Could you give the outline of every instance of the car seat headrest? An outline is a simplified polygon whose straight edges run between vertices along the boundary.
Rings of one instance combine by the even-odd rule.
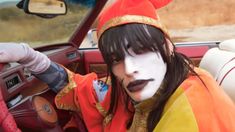
[[[231,40],[226,40],[222,42],[219,44],[219,48],[222,50],[233,52],[235,52],[235,39],[229,39]]]

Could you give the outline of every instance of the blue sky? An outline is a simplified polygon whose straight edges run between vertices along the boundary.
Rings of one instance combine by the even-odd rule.
[[[4,2],[9,2],[7,1],[11,2],[14,2],[19,1],[21,0],[0,0],[0,4]]]

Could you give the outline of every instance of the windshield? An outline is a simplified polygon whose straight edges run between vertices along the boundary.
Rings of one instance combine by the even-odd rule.
[[[50,19],[41,18],[37,16],[31,15],[24,13],[24,11],[17,8],[16,5],[20,0],[1,0],[0,3],[0,42],[24,42],[28,43],[32,47],[41,47],[39,46],[54,44],[67,42],[75,31],[83,19],[87,16],[89,12],[92,8],[92,4],[87,2],[82,4],[76,0],[67,0],[68,11],[66,15],[58,16],[54,18]]]

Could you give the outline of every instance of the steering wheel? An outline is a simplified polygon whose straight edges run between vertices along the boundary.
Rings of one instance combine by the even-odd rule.
[[[6,132],[21,132],[21,131],[17,126],[15,121],[13,117],[9,112],[4,100],[2,95],[1,86],[0,88],[0,126],[1,126],[3,131]]]

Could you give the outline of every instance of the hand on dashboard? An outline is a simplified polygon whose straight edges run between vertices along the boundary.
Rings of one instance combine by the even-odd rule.
[[[28,68],[31,72],[38,73],[44,72],[50,65],[50,61],[51,62],[47,56],[33,49],[26,44],[24,43],[0,43],[0,63],[18,62]]]
[[[27,53],[26,52],[25,48],[26,44],[9,43],[8,43],[0,43],[0,57],[1,55],[0,60],[1,63],[13,62],[17,62],[24,59],[25,58]]]

